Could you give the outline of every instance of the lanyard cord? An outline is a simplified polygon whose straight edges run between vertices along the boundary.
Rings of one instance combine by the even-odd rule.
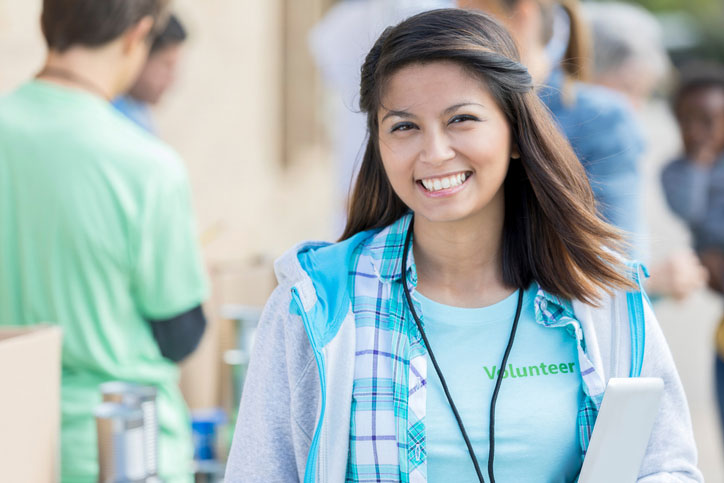
[[[405,240],[401,267],[403,288],[408,305],[422,338],[435,370],[441,382],[442,387],[460,430],[471,458],[480,483],[485,483],[477,458],[458,411],[455,405],[444,378],[434,355],[423,328],[422,323],[414,308],[406,279],[407,256],[413,230],[413,219],[410,223]],[[491,400],[489,432],[489,448],[488,473],[491,483],[495,483],[493,471],[494,451],[494,427],[495,407],[505,368],[514,340],[522,308],[523,292],[521,288],[518,293],[517,307],[510,337],[504,354]]]

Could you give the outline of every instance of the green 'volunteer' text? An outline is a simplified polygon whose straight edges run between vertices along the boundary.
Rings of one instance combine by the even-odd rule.
[[[556,363],[552,364],[542,363],[538,365],[533,365],[521,367],[515,367],[510,363],[503,373],[503,378],[508,378],[509,376],[513,378],[518,378],[564,374],[573,373],[574,371],[575,363],[571,362],[567,363]],[[492,380],[496,378],[499,373],[497,366],[483,366],[488,377]]]

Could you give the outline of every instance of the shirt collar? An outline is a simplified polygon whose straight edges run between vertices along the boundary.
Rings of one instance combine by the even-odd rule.
[[[367,248],[369,251],[374,272],[382,281],[387,283],[399,280],[401,275],[401,268],[403,249],[407,232],[413,217],[412,212],[409,212],[373,236]],[[411,242],[408,251],[408,255],[406,271],[408,278],[414,287],[417,282],[417,277],[412,246]]]
[[[538,323],[547,327],[557,327],[568,324],[575,316],[571,301],[545,291],[540,285],[536,283],[538,288],[534,303],[535,313],[535,318]]]

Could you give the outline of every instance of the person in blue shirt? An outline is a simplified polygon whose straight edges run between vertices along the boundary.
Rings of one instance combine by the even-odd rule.
[[[225,476],[227,482],[269,481],[300,482],[569,482],[577,479],[608,378],[638,374],[663,378],[666,390],[641,468],[642,481],[701,481],[685,396],[661,330],[623,260],[620,234],[596,214],[595,200],[584,169],[535,92],[532,79],[507,31],[488,15],[459,9],[442,9],[418,14],[384,31],[369,52],[361,69],[360,108],[367,116],[368,140],[350,205],[346,228],[339,243],[308,242],[291,249],[274,266],[279,283],[260,318]],[[646,342],[642,348],[631,334],[626,299],[628,292],[642,300]],[[641,347],[641,359],[633,357],[632,347]]]
[[[673,102],[675,114],[681,130],[684,147],[683,155],[666,166],[661,174],[667,200],[672,210],[687,223],[692,232],[695,249],[705,257],[710,251],[724,257],[724,66],[716,64],[688,64],[682,72],[682,78]],[[724,274],[710,268],[711,281],[717,291],[722,291]]]
[[[664,45],[662,28],[654,15],[642,7],[626,3],[614,2],[584,4],[584,11],[591,27],[593,44],[593,67],[592,82],[603,85],[623,94],[636,111],[637,121],[644,131],[647,120],[641,117],[645,107],[651,103],[655,89],[660,88],[670,73],[671,65]],[[696,291],[706,286],[708,273],[692,249],[679,249],[674,252],[652,260],[647,260],[650,277],[647,281],[646,287],[649,294],[656,297],[672,297],[677,300],[683,300]],[[645,161],[650,162],[656,147],[648,143]],[[636,36],[629,35],[632,30],[638,31]]]
[[[150,106],[157,104],[175,81],[177,67],[181,56],[183,44],[187,37],[186,31],[177,16],[171,14],[165,26],[153,40],[149,55],[135,82],[125,94],[115,98],[112,102],[115,107],[128,118],[145,130],[153,134],[157,132]]]
[[[672,211],[687,224],[693,237],[694,247],[708,271],[710,289],[724,296],[724,66],[713,63],[691,63],[684,66],[681,80],[673,101],[675,114],[681,130],[684,147],[683,155],[669,163],[662,172],[662,181],[667,200]],[[724,317],[717,331],[717,355],[715,359],[715,367],[717,394],[720,416],[720,420],[724,425]]]

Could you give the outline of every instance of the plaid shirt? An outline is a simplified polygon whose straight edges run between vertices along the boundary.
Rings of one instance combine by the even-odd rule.
[[[355,371],[351,411],[350,446],[346,482],[403,482],[418,483],[427,481],[426,466],[425,421],[427,372],[427,353],[418,330],[406,303],[401,282],[401,264],[405,238],[412,216],[408,214],[375,235],[358,249],[349,274],[352,290],[352,306],[356,327]],[[583,389],[586,397],[578,415],[579,438],[583,455],[586,451],[605,387],[603,379],[593,366],[586,353],[582,330],[574,315],[570,301],[548,294],[539,287],[535,299],[535,321],[546,327],[565,327],[576,337]],[[406,276],[410,292],[414,293],[417,277],[413,254],[410,246]],[[413,299],[416,312],[422,312],[417,301]]]

